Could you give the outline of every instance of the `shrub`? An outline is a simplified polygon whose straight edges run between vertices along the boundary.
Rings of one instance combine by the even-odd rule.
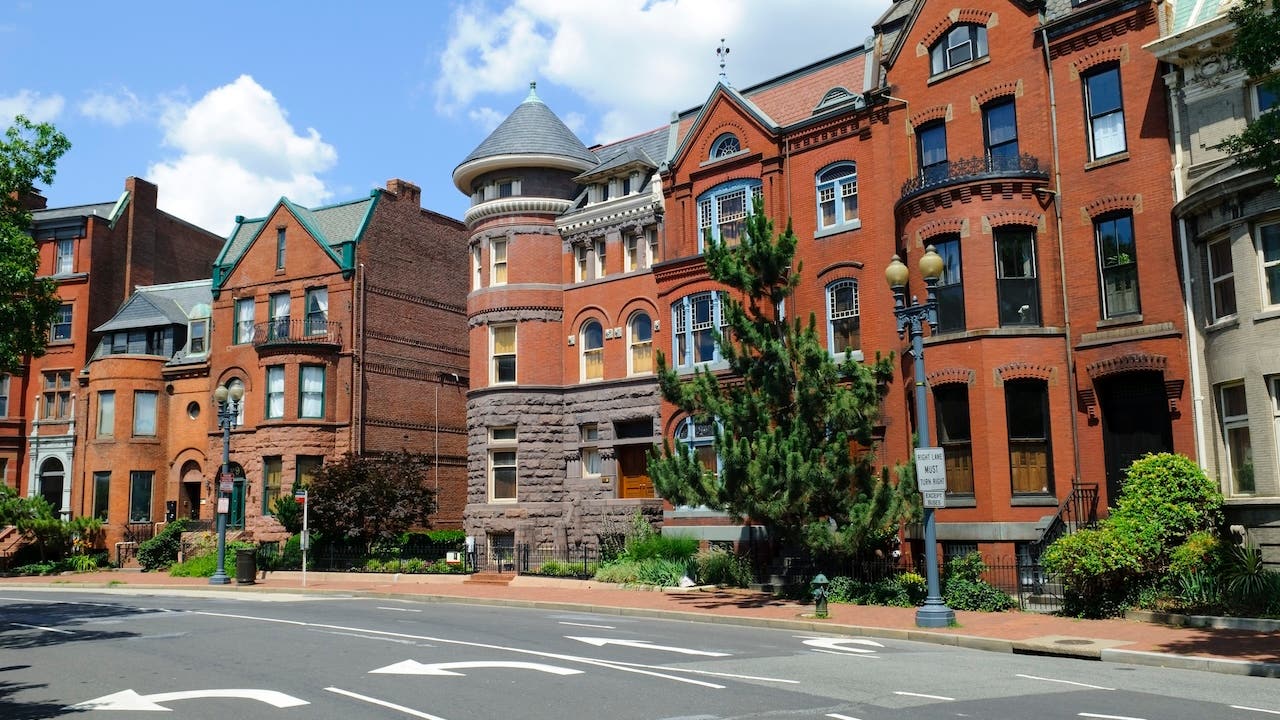
[[[12,573],[16,575],[25,576],[41,576],[54,574],[61,571],[59,563],[54,561],[46,561],[44,562],[32,563],[19,566],[13,568]]]
[[[177,560],[181,545],[181,535],[186,526],[186,521],[180,518],[165,525],[162,531],[150,539],[142,542],[138,547],[137,558],[144,571],[160,570],[173,565]]]
[[[1280,575],[1268,570],[1263,561],[1261,550],[1255,546],[1238,546],[1233,548],[1223,573],[1226,591],[1232,603],[1245,612],[1264,610],[1270,601],[1280,590]]]
[[[713,550],[708,552],[698,554],[695,558],[698,579],[700,583],[736,587],[748,587],[754,579],[751,563],[748,558],[721,550]]]
[[[1223,598],[1222,589],[1217,577],[1209,573],[1201,571],[1191,571],[1175,577],[1180,610],[1194,613],[1221,606]]]
[[[1167,453],[1145,455],[1128,468],[1116,506],[1104,524],[1105,528],[1130,535],[1136,543],[1143,572],[1160,572],[1169,565],[1171,552],[1197,532],[1213,530],[1221,524],[1222,495],[1216,483],[1207,477],[1202,470],[1186,457]]]
[[[1195,571],[1200,571],[1216,574],[1221,570],[1225,548],[1214,532],[1199,531],[1189,536],[1186,541],[1172,550],[1167,570],[1166,577],[1173,578]]]
[[[1109,617],[1122,610],[1132,588],[1132,581],[1142,573],[1136,544],[1128,534],[1101,529],[1097,530],[1082,530],[1057,540],[1044,551],[1041,562],[1047,571],[1058,576],[1066,587],[1064,598],[1064,612],[1083,617]]]
[[[277,496],[271,503],[271,511],[276,520],[291,534],[301,533],[303,522],[303,506],[295,500],[293,494]]]
[[[594,579],[601,582],[624,584],[630,584],[638,582],[638,573],[639,563],[623,560],[600,566],[595,574]]]
[[[641,584],[663,587],[672,587],[679,586],[681,579],[690,574],[690,560],[679,561],[659,557],[640,561],[637,566],[636,579]]]
[[[947,606],[954,610],[961,610],[991,612],[1001,612],[1016,607],[1016,601],[1004,591],[983,581],[973,581],[965,579],[950,579],[947,584],[944,594],[944,600]]]
[[[426,568],[431,564],[420,558],[411,558],[403,562],[402,572],[413,574],[418,574],[426,572]]]
[[[205,554],[188,559],[180,563],[172,565],[169,570],[169,574],[174,577],[211,577],[216,570],[217,562],[216,554]]]
[[[655,533],[642,538],[637,538],[628,542],[623,553],[624,558],[635,561],[644,561],[654,559],[661,559],[680,562],[689,560],[698,552],[699,540],[694,537],[686,535],[663,535]]]
[[[982,581],[982,575],[986,572],[987,566],[979,552],[971,552],[952,559],[947,562],[945,568],[945,574],[948,581],[955,579],[973,582]]]
[[[828,589],[828,598],[830,602],[845,603],[856,603],[862,591],[861,583],[848,576],[835,576],[830,579]]]
[[[448,545],[460,549],[465,544],[466,532],[462,530],[428,530],[408,532],[401,535],[400,542],[402,546],[443,545]]]
[[[918,606],[923,604],[928,595],[927,578],[913,572],[906,572],[898,575],[895,579],[897,584],[904,592],[911,606]]]

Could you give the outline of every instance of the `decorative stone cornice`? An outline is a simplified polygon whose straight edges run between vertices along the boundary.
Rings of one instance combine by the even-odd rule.
[[[615,232],[621,233],[629,230],[634,234],[640,233],[644,228],[658,224],[661,218],[661,208],[647,202],[643,207],[632,208],[627,211],[596,218],[588,222],[573,223],[560,226],[561,232],[568,246],[586,244]]]
[[[1048,381],[1053,374],[1053,370],[1050,366],[1018,361],[998,367],[995,371],[998,379],[1002,382],[1015,380],[1032,379]]]
[[[517,197],[493,199],[473,206],[464,214],[463,222],[470,228],[482,220],[503,215],[548,214],[558,216],[569,210],[573,201],[555,198],[531,197]]]
[[[1134,352],[1102,360],[1089,364],[1086,368],[1089,377],[1093,380],[1123,373],[1145,371],[1165,372],[1167,365],[1167,357],[1143,352]]]
[[[1119,194],[1112,194],[1100,197],[1081,207],[1085,224],[1091,223],[1093,219],[1110,212],[1128,210],[1140,215],[1142,211],[1142,194],[1123,195]]]
[[[945,367],[929,373],[926,377],[927,384],[931,387],[950,384],[960,384],[973,385],[977,376],[974,370],[960,367]]]
[[[558,231],[554,227],[547,225],[507,225],[474,233],[469,239],[469,245],[475,245],[484,241],[496,239],[510,239],[518,235],[559,235]]]
[[[472,328],[496,323],[525,322],[541,321],[558,323],[563,321],[563,308],[555,306],[505,306],[496,308],[489,308],[478,312],[468,317],[468,325]]]
[[[925,123],[940,119],[951,119],[952,115],[951,110],[951,104],[930,107],[910,117],[908,121],[910,128],[914,129],[919,127]]]

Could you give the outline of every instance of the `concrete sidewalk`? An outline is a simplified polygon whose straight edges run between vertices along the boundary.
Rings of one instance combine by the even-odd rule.
[[[48,577],[0,578],[0,589],[36,586],[88,590],[123,586],[133,590],[173,588],[202,589],[228,593],[293,592],[348,594],[443,602],[465,602],[636,616],[662,617],[850,635],[858,635],[938,643],[992,651],[1065,656],[1106,661],[1280,678],[1280,631],[1177,627],[1125,619],[1083,620],[1024,612],[986,613],[957,611],[957,626],[943,629],[916,629],[913,609],[830,604],[828,620],[812,619],[813,606],[750,591],[731,589],[656,590],[630,589],[597,582],[518,576],[508,585],[464,582],[467,576],[345,573],[308,573],[305,590],[300,572],[275,572],[253,585],[210,586],[206,578],[176,578],[163,574],[132,571],[113,571]]]

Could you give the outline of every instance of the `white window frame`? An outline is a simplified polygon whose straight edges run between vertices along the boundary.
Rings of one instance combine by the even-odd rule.
[[[489,433],[487,484],[488,502],[493,503],[518,503],[519,483],[518,446],[518,434],[516,426],[490,428]],[[510,468],[514,476],[512,482],[512,492],[510,496],[497,496],[495,492],[495,473],[499,469]]]
[[[574,282],[585,282],[588,278],[588,260],[589,248],[584,244],[578,244],[573,246],[574,256]]]
[[[987,37],[987,26],[975,23],[960,23],[952,26],[930,49],[930,75],[937,75],[974,62],[988,56],[989,52],[989,45]],[[969,57],[961,60],[952,60],[952,51],[969,46]]]
[[[306,290],[304,297],[304,335],[308,336],[327,335],[329,331],[328,320],[328,311],[329,303],[327,287],[313,287]]]
[[[581,470],[583,478],[598,478],[602,475],[601,456],[599,446],[599,427],[597,423],[586,423],[579,426],[580,432],[580,441],[582,445],[580,449]]]
[[[705,240],[708,229],[716,242],[723,242],[722,233],[726,225],[742,223],[742,227],[739,231],[739,237],[745,233],[745,221],[754,213],[754,200],[762,195],[761,181],[752,179],[726,182],[702,194],[697,201],[698,233],[698,253],[705,253]],[[726,205],[737,200],[742,200],[744,210],[740,213],[727,214]],[[736,245],[738,241],[731,240],[730,245]]]
[[[672,347],[674,367],[685,370],[724,361],[717,343],[710,359],[695,360],[697,349],[694,341],[700,332],[709,331],[723,333],[725,325],[723,309],[723,294],[718,291],[706,291],[691,294],[676,300],[672,305]],[[705,297],[710,303],[708,321],[698,323],[694,322],[694,308]]]
[[[236,317],[234,326],[235,338],[235,344],[246,344],[253,341],[254,333],[255,298],[236,298],[234,305]]]
[[[98,403],[95,433],[97,438],[114,438],[115,410],[115,390],[98,391]]]
[[[836,230],[855,229],[861,227],[858,204],[857,173],[856,163],[849,161],[840,161],[825,168],[816,175],[815,182],[815,198],[817,206],[817,218],[818,234]],[[824,213],[824,205],[831,205],[831,221],[828,222]],[[850,198],[853,205],[850,209]]]
[[[653,375],[655,364],[653,346],[653,320],[647,312],[637,311],[631,315],[626,325],[628,354],[628,375]],[[647,339],[637,339],[636,335],[635,324],[642,316],[648,323],[649,331]],[[636,370],[637,362],[637,352],[646,352],[648,359],[648,369]]]
[[[1258,260],[1260,276],[1259,294],[1261,302],[1263,308],[1269,308],[1280,307],[1280,222],[1260,223],[1256,231]],[[1273,237],[1275,244],[1275,253],[1270,260],[1267,256],[1267,236]]]
[[[284,418],[285,396],[285,369],[283,365],[274,365],[266,367],[265,378],[266,391],[265,396],[264,419],[280,419]]]
[[[481,249],[478,243],[471,248],[472,280],[472,290],[478,290],[483,287],[482,274],[482,266]]]
[[[851,278],[842,278],[828,284],[826,288],[827,314],[828,349],[833,356],[842,359],[845,353],[837,350],[836,345],[836,332],[835,325],[837,321],[852,318],[858,326],[859,336],[858,348],[850,351],[849,356],[853,359],[861,361],[864,357],[860,341],[860,301],[858,283],[857,279]],[[852,309],[836,310],[836,292],[849,286],[852,290]]]
[[[517,325],[513,323],[490,325],[489,330],[490,385],[508,385],[515,384],[518,380],[518,332]],[[512,336],[512,351],[501,355],[495,354],[495,343],[497,331],[511,328]],[[499,358],[511,357],[513,366],[513,378],[509,380],[499,380]]]
[[[74,314],[74,306],[70,303],[63,303],[59,307],[50,328],[49,342],[69,342],[73,340],[72,333]]]
[[[312,419],[323,419],[325,415],[327,376],[326,367],[322,365],[301,365],[299,371],[299,397],[298,414],[299,418]],[[308,400],[314,403],[318,403],[319,411],[308,411]],[[308,383],[316,380],[318,375],[319,387],[308,390]]]
[[[647,268],[650,264],[648,256],[649,249],[647,239],[641,234],[633,233],[627,235],[624,240],[624,272],[631,272]]]
[[[1236,471],[1236,459],[1233,453],[1231,436],[1234,431],[1244,430],[1249,444],[1249,464],[1253,466],[1252,433],[1249,423],[1246,386],[1242,381],[1221,383],[1216,390],[1226,464],[1221,470],[1226,477],[1224,485],[1228,494],[1232,496],[1251,496],[1256,494],[1257,477],[1252,478],[1253,487],[1247,490],[1240,489],[1237,482]],[[1228,415],[1227,391],[1239,390],[1241,394],[1239,397],[1244,403],[1243,413]]]
[[[56,254],[55,267],[55,274],[60,275],[66,275],[74,272],[75,238],[62,238],[55,241]]]
[[[200,319],[190,320],[188,324],[188,353],[191,355],[203,355],[208,353],[209,347],[209,321],[206,317]]]
[[[288,340],[291,330],[290,326],[291,312],[291,295],[287,292],[271,294],[269,298],[270,326],[267,338],[278,340]]]
[[[582,324],[579,331],[578,344],[580,351],[580,382],[598,382],[604,380],[604,327],[598,319],[589,319]],[[598,360],[599,376],[592,376],[590,372],[591,362],[593,358]],[[588,341],[591,334],[595,335],[594,340]],[[597,345],[589,344],[594,341],[598,341]]]
[[[154,391],[134,391],[132,435],[136,437],[156,437],[158,430],[158,393]]]
[[[1081,74],[1081,82],[1084,90],[1085,102],[1085,116],[1090,160],[1094,161],[1122,154],[1128,150],[1122,79],[1120,75],[1120,68],[1115,64]],[[1104,112],[1095,112],[1093,99],[1089,83],[1091,79],[1105,75],[1111,73],[1115,73],[1117,90],[1120,95],[1118,107]],[[1112,122],[1116,115],[1119,115],[1118,131],[1119,149],[1106,148],[1107,152],[1099,152],[1098,141],[1099,122]],[[1108,128],[1114,132],[1115,128]]]
[[[506,285],[508,281],[508,241],[504,239],[495,239],[490,241],[490,286]]]
[[[743,148],[738,137],[732,133],[723,133],[714,140],[711,147],[710,159],[714,160],[730,156],[741,152]]]
[[[598,239],[593,243],[594,267],[594,278],[598,279],[606,276],[607,241],[604,239]]]
[[[1231,239],[1229,237],[1207,243],[1205,247],[1210,289],[1209,296],[1210,314],[1210,322],[1216,322],[1228,318],[1236,316],[1238,311],[1236,297]],[[1224,293],[1228,292],[1231,299],[1230,312],[1224,312],[1225,308],[1219,307],[1219,290],[1221,286]],[[1215,248],[1225,248],[1227,267],[1217,267],[1215,260]]]

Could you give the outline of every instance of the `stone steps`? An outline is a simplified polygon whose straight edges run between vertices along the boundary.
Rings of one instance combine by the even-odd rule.
[[[479,572],[473,574],[462,583],[467,584],[478,584],[508,586],[515,577],[515,573],[483,572]]]

